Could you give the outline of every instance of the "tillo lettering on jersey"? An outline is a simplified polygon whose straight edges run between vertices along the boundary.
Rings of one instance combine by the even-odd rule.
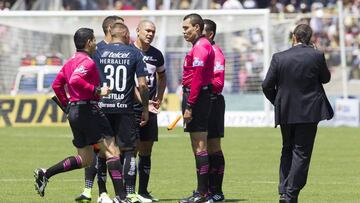
[[[119,94],[111,93],[107,96],[102,97],[105,99],[116,99],[120,100],[124,99],[125,95],[123,94]]]

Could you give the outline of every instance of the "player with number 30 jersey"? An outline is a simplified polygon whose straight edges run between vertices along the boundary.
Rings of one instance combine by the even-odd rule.
[[[100,71],[101,84],[108,87],[113,90],[108,96],[103,98],[99,103],[99,106],[103,109],[104,113],[112,113],[133,112],[134,91],[135,83],[134,77],[136,72],[136,77],[147,76],[148,74],[145,63],[143,62],[141,53],[135,49],[127,45],[118,43],[112,43],[114,44],[109,44],[97,50],[96,59],[98,67]]]

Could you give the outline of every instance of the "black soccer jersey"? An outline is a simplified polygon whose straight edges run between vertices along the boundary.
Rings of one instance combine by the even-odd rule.
[[[96,50],[98,51],[99,49],[99,51],[106,45],[108,44],[103,40],[99,42],[98,42],[96,46]]]
[[[148,50],[144,52],[139,49],[133,44],[129,45],[131,46],[138,50],[142,53],[143,57],[143,60],[146,64],[148,72],[148,74],[146,78],[148,83],[149,93],[149,98],[152,99],[156,96],[157,88],[157,82],[156,73],[165,71],[164,63],[164,59],[163,55],[160,50],[152,46],[150,46]],[[136,111],[142,111],[142,107],[141,103],[135,102],[134,109]]]
[[[98,65],[99,65],[96,60],[96,56],[99,55],[103,47],[107,45],[107,43],[103,40],[99,42],[98,42],[96,46],[96,51],[94,55],[92,57],[96,62],[98,67]],[[104,74],[100,74],[99,77],[100,77],[100,81],[104,81],[105,79]]]
[[[96,53],[95,58],[99,72],[102,86],[107,86],[112,90],[110,94],[100,100],[99,105],[105,113],[122,113],[133,112],[133,111],[135,80],[135,73],[137,77],[139,77],[148,75],[145,64],[142,59],[142,54],[137,50],[130,46],[119,43],[112,44],[103,45]]]

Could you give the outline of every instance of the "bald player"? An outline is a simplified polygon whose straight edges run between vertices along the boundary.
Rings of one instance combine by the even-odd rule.
[[[155,24],[151,21],[147,20],[142,20],[138,25],[136,30],[137,36],[136,40],[131,46],[140,51],[149,73],[146,77],[149,90],[150,103],[158,110],[162,102],[166,85],[166,78],[163,55],[161,51],[151,45],[152,42],[155,36],[156,28]],[[138,126],[139,136],[139,143],[137,149],[138,149],[139,159],[138,164],[139,178],[138,199],[143,203],[148,203],[159,200],[155,198],[148,192],[148,186],[151,168],[151,155],[154,142],[158,141],[158,133],[157,114],[150,111],[148,123],[144,126]],[[136,102],[134,106],[138,123],[140,123],[141,114],[143,107],[140,102]]]

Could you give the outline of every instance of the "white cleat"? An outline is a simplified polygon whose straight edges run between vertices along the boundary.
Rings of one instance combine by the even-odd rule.
[[[109,197],[107,193],[103,192],[104,193],[101,193],[97,200],[98,203],[113,203],[113,200]]]

